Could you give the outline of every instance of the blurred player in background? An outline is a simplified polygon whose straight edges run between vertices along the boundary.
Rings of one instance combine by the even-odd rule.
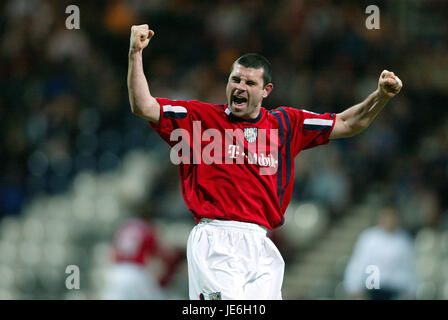
[[[226,90],[227,104],[220,105],[195,101],[177,101],[153,97],[150,92],[143,68],[142,52],[154,35],[147,25],[131,27],[128,75],[128,86],[131,108],[133,113],[149,121],[152,128],[173,148],[180,137],[172,139],[172,133],[177,129],[182,129],[183,134],[191,138],[198,130],[200,139],[204,130],[213,129],[213,139],[206,137],[207,141],[221,141],[214,154],[220,162],[205,163],[195,158],[197,152],[203,155],[210,143],[188,140],[188,146],[193,152],[193,163],[181,162],[179,166],[183,197],[197,224],[190,233],[187,248],[190,299],[281,299],[281,288],[283,280],[284,262],[280,253],[265,232],[281,226],[284,221],[284,214],[292,196],[294,169],[294,157],[302,150],[329,143],[329,139],[350,137],[366,129],[390,99],[401,91],[402,81],[392,72],[385,70],[380,75],[377,89],[362,102],[338,114],[329,113],[317,114],[309,111],[286,107],[268,110],[262,107],[262,100],[268,97],[273,88],[270,63],[263,56],[256,54],[246,54],[232,64]],[[244,138],[233,137],[226,140],[229,130],[244,132]],[[263,174],[266,167],[273,168],[272,174]]]
[[[156,226],[151,223],[145,215],[141,217],[137,217],[124,222],[117,230],[114,236],[112,257],[113,263],[107,275],[104,289],[101,298],[107,300],[159,300],[168,298],[165,292],[165,288],[171,279],[179,262],[183,259],[184,253],[177,253],[166,248],[162,248],[159,244],[159,238],[157,234]],[[154,262],[161,264],[162,272],[151,266],[155,266]]]
[[[389,205],[382,208],[379,213],[378,225],[365,230],[359,237],[354,247],[352,256],[345,270],[344,285],[350,298],[357,299],[384,300],[407,299],[414,299],[416,294],[417,278],[415,267],[414,247],[412,239],[408,233],[400,227],[400,219],[398,211],[394,206]],[[378,268],[379,284],[379,288],[368,288],[366,285],[366,280],[369,274],[365,269],[369,266],[374,266]]]

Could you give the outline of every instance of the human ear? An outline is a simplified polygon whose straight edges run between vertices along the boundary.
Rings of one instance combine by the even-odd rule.
[[[264,87],[263,92],[263,96],[261,97],[266,98],[267,98],[272,91],[274,87],[275,86],[271,83],[269,83]]]

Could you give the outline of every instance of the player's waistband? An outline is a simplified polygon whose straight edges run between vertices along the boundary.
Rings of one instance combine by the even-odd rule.
[[[228,229],[232,229],[240,231],[254,231],[262,233],[262,234],[266,235],[267,231],[267,228],[253,223],[236,221],[230,220],[210,219],[206,218],[202,218],[199,222],[198,226],[206,226],[204,225]]]

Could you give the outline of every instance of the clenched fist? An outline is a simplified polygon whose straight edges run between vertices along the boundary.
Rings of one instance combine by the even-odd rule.
[[[402,82],[394,73],[387,70],[384,70],[381,74],[379,79],[378,86],[378,91],[380,95],[381,96],[387,98],[391,98],[398,94],[400,91],[402,87]]]
[[[132,26],[131,28],[130,45],[130,52],[133,53],[141,51],[146,47],[151,39],[154,35],[154,31],[149,29],[148,24],[143,24],[145,25]]]

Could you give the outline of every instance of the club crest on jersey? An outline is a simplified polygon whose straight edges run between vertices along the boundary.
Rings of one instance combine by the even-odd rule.
[[[245,139],[246,139],[248,143],[253,143],[256,141],[257,137],[257,128],[253,127],[248,127],[250,128],[244,128],[244,133]]]
[[[221,292],[214,292],[209,294],[209,299],[212,300],[222,300],[221,296]]]

